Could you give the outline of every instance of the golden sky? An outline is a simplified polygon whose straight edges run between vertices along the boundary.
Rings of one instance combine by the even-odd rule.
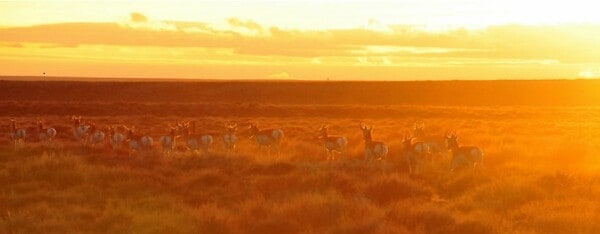
[[[0,75],[41,75],[45,73],[51,76],[230,79],[401,80],[474,79],[537,79],[600,78],[600,15],[592,1],[515,1],[432,0],[366,1],[107,1],[26,1],[0,1]]]

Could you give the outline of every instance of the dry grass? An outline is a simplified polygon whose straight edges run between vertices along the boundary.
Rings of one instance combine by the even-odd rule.
[[[180,104],[175,114],[160,114],[161,104],[103,104],[98,110],[75,103],[63,103],[64,114],[44,115],[47,123],[60,130],[56,154],[43,153],[37,142],[30,142],[28,147],[13,153],[7,138],[1,138],[0,145],[0,233],[393,233],[599,233],[600,204],[599,143],[600,131],[599,108],[577,108],[503,107],[499,108],[465,107],[435,107],[336,105],[329,106],[287,105],[260,105],[255,108],[271,111],[269,115],[262,115],[245,106],[230,113],[213,104]],[[170,158],[159,155],[131,158],[100,147],[92,150],[78,148],[70,137],[69,114],[87,114],[84,118],[101,124],[132,124],[154,136],[163,134],[168,123],[181,119],[197,119],[204,130],[216,134],[216,147],[211,154],[193,156],[180,151]],[[448,157],[436,158],[421,176],[409,177],[406,164],[400,153],[401,137],[417,121],[424,121],[429,134],[442,134],[449,128],[457,129],[461,144],[477,145],[485,149],[484,166],[478,170],[447,171]],[[241,122],[258,121],[261,126],[277,126],[283,128],[286,134],[281,158],[273,160],[259,154],[242,130],[239,154],[225,155],[220,142],[224,124],[231,119]],[[348,155],[333,163],[325,162],[325,152],[314,140],[319,123],[330,123],[330,133],[347,136],[350,143]],[[362,138],[357,124],[362,121],[375,125],[374,138],[385,141],[390,145],[390,157],[385,161],[366,165],[362,160]],[[44,109],[44,102],[5,103],[0,105],[17,105],[12,112],[5,109],[0,121],[5,124],[12,117],[26,127],[33,128],[33,109]],[[194,111],[203,105],[208,116]],[[109,114],[111,109],[128,110]]]

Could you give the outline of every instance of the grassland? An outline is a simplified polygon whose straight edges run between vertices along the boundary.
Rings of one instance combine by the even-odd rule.
[[[324,96],[319,103],[311,104],[309,98],[268,102],[251,98],[244,100],[222,98],[218,100],[186,99],[163,89],[134,91],[124,94],[120,91],[111,95],[133,97],[123,101],[112,100],[114,96],[89,89],[88,93],[77,90],[88,85],[75,82],[60,90],[48,89],[46,99],[38,92],[29,99],[5,93],[0,102],[0,119],[3,133],[8,131],[8,120],[13,118],[24,127],[32,129],[35,117],[41,117],[60,132],[54,151],[46,150],[32,139],[26,148],[13,152],[6,134],[0,140],[0,232],[7,233],[596,233],[600,231],[600,202],[600,164],[597,156],[600,151],[600,109],[593,106],[541,106],[526,102],[523,106],[423,105],[416,103],[348,103]],[[216,136],[216,147],[207,155],[194,155],[181,151],[170,157],[161,156],[129,157],[123,152],[113,152],[104,147],[89,149],[79,147],[72,139],[68,117],[73,114],[83,115],[85,119],[101,125],[112,124],[136,125],[140,130],[154,136],[166,133],[168,124],[178,120],[197,120],[201,129]],[[481,146],[485,151],[484,166],[478,170],[461,170],[451,173],[447,171],[448,156],[436,157],[421,176],[409,176],[407,166],[401,154],[401,138],[417,120],[425,122],[427,134],[440,135],[449,129],[456,129],[461,144]],[[220,142],[225,123],[232,120],[242,123],[256,122],[265,127],[281,127],[286,133],[281,158],[273,159],[262,156],[240,130],[239,153],[226,156]],[[358,124],[362,121],[375,126],[374,137],[390,144],[390,155],[386,161],[366,165],[362,159],[362,140]],[[330,133],[347,136],[350,144],[348,155],[332,163],[325,161],[325,152],[315,139],[320,123],[331,124]],[[172,101],[142,101],[144,97],[153,98],[161,95]],[[15,83],[9,87],[33,85],[42,87],[44,83]],[[358,93],[355,99],[363,101],[365,95]],[[296,96],[303,96],[303,88],[295,91]]]

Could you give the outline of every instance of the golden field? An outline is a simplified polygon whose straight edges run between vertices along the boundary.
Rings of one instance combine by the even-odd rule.
[[[3,134],[0,144],[0,233],[596,233],[600,232],[600,159],[600,107],[594,106],[600,98],[594,92],[600,83],[592,81],[389,82],[371,83],[286,82],[278,83],[254,82],[36,82],[0,81],[0,120]],[[200,129],[215,136],[214,149],[208,154],[191,155],[181,144],[173,156],[162,156],[157,145],[155,155],[129,157],[126,152],[114,152],[106,147],[82,148],[73,140],[70,119],[71,115],[82,115],[84,120],[102,126],[114,124],[132,126],[156,138],[168,132],[168,125],[183,120],[196,120]],[[482,167],[448,172],[449,155],[436,157],[419,176],[409,176],[408,167],[401,153],[402,138],[415,122],[425,122],[425,133],[440,136],[450,129],[456,129],[461,145],[479,145],[485,152]],[[260,153],[248,138],[243,127],[239,132],[239,152],[225,155],[222,144],[223,127],[230,121],[237,121],[243,126],[255,121],[261,127],[281,127],[285,133],[281,157],[274,159]],[[349,154],[333,162],[327,162],[325,150],[315,138],[321,124],[331,124],[330,133],[348,137]],[[390,148],[387,160],[366,164],[362,158],[363,143],[359,122],[374,125],[374,139],[386,142]],[[55,149],[45,151],[33,138],[35,118],[40,118],[59,131]],[[27,128],[30,135],[25,147],[14,152],[8,136],[10,119]]]

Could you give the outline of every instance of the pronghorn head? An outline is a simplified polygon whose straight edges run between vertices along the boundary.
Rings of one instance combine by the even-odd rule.
[[[178,121],[177,120],[174,128],[179,132],[182,134],[186,134],[187,132],[187,125],[186,127],[185,123]]]
[[[135,125],[134,127],[133,125],[131,129],[126,127],[125,126],[125,130],[127,131],[127,139],[130,140],[134,138]]]
[[[234,133],[238,130],[238,126],[237,123],[233,122],[230,122],[226,127],[226,131],[229,133]]]
[[[328,135],[328,130],[329,126],[327,125],[322,125],[319,129],[319,137],[327,137]]]
[[[252,123],[251,122],[248,128],[248,132],[251,137],[255,135],[259,132],[259,130],[256,124]]]
[[[407,136],[406,135],[403,139],[403,143],[402,141],[403,147],[406,151],[407,150],[411,148],[412,144],[413,137]]]
[[[74,126],[78,126],[81,125],[81,118],[82,120],[81,116],[72,116],[71,119],[73,123]]]
[[[39,119],[37,119],[37,125],[39,130],[43,130],[44,126],[43,128],[43,121]]]
[[[10,120],[11,122],[11,128],[13,131],[16,130],[16,120],[12,119]]]
[[[413,136],[416,137],[423,137],[425,136],[424,127],[424,123],[420,122],[422,123],[415,123],[413,130]]]
[[[363,139],[368,141],[372,140],[372,132],[373,126],[366,126],[363,122],[362,124],[361,122],[360,127],[363,133]]]
[[[177,134],[177,128],[171,127],[169,133],[169,134],[171,137],[175,137]]]
[[[177,121],[177,123],[175,129],[179,131],[182,134],[186,136],[192,134],[193,132],[193,130],[191,126],[190,127],[190,122],[186,122],[182,121],[182,122]]]
[[[445,139],[446,137],[446,144],[448,149],[451,149],[458,148],[457,136],[456,133],[452,133],[451,135],[446,134]]]
[[[195,133],[196,129],[196,122],[195,120],[191,120],[193,121],[189,121],[186,125],[188,126],[188,131],[191,133]]]
[[[90,132],[94,133],[97,129],[97,128],[96,124],[92,123],[91,123],[89,128],[89,132]]]

